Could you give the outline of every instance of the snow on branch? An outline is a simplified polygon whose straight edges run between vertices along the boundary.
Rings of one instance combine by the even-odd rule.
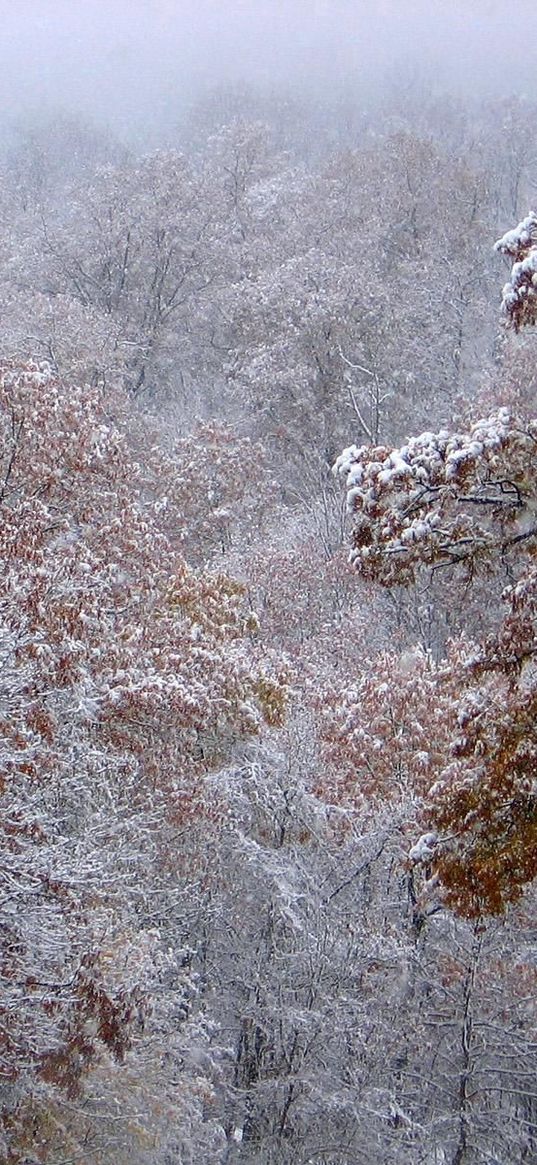
[[[537,322],[537,215],[533,211],[528,216],[496,242],[494,249],[513,260],[510,277],[502,292],[502,311],[507,318],[506,323],[517,332],[523,327]]]
[[[337,460],[333,471],[346,479],[348,509],[354,516],[352,561],[362,574],[386,585],[410,582],[419,564],[439,565],[464,563],[471,569],[478,560],[522,543],[525,549],[537,538],[534,508],[537,486],[535,455],[537,448],[537,421],[523,422],[502,408],[487,418],[476,421],[466,433],[424,432],[397,450],[381,446],[348,447]]]

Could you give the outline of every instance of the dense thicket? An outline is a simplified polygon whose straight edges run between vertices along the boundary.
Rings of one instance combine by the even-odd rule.
[[[370,110],[313,106],[231,92],[201,106],[177,134],[175,147],[138,157],[105,136],[68,120],[26,128],[2,159],[0,193],[0,437],[1,564],[0,1158],[8,1165],[184,1165],[207,1161],[220,1165],[528,1165],[537,1155],[535,964],[535,492],[534,347],[535,215],[503,233],[526,212],[533,179],[525,143],[537,111],[526,100],[460,105],[448,98],[427,102],[408,91]],[[330,467],[335,460],[348,485],[349,530],[343,492]],[[501,255],[511,264],[500,313]]]

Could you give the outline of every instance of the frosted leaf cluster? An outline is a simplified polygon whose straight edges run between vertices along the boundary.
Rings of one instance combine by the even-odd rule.
[[[498,541],[507,546],[518,539],[530,540],[535,531],[531,510],[531,500],[535,485],[534,457],[537,434],[536,422],[523,422],[510,414],[509,409],[501,408],[487,418],[476,421],[466,433],[424,432],[397,450],[382,446],[349,446],[337,460],[333,471],[346,479],[348,509],[354,516],[354,547],[350,560],[362,571],[391,584],[412,573],[415,563],[467,563],[490,553]]]
[[[418,841],[410,850],[408,855],[411,862],[416,864],[429,862],[433,857],[438,841],[438,834],[435,832],[427,832],[420,837]]]
[[[526,324],[534,323],[537,316],[537,215],[533,211],[513,229],[509,231],[496,242],[495,250],[513,260],[510,276],[502,291],[502,310],[509,324],[516,331]]]

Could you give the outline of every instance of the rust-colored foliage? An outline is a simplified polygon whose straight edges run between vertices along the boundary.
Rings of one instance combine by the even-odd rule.
[[[536,676],[532,659],[536,637],[534,595],[537,578],[533,565],[507,596],[512,606],[498,633],[487,642],[478,658],[470,661],[461,682],[458,704],[458,734],[452,742],[450,757],[430,797],[428,817],[449,841],[439,848],[436,862],[450,900],[457,908],[476,916],[485,912],[498,913],[537,877],[537,693]],[[520,590],[525,594],[525,602],[520,602]]]
[[[105,936],[121,932],[132,886],[142,877],[141,858],[147,848],[159,870],[170,860],[171,839],[193,819],[215,821],[219,811],[202,780],[213,764],[226,762],[235,741],[281,719],[285,691],[269,659],[260,668],[252,656],[243,588],[220,574],[189,568],[172,537],[175,501],[162,495],[158,450],[144,447],[139,431],[129,425],[125,397],[61,383],[45,365],[0,365],[0,560],[3,564],[0,609],[0,771],[2,862],[0,924],[0,1081],[18,1083],[29,1106],[33,1090],[48,1087],[74,1095],[101,1054],[122,1061],[144,1009],[144,959],[125,980],[116,969],[125,966],[120,944],[115,961],[106,957]],[[165,463],[168,476],[174,471],[171,454]]]
[[[351,447],[343,453],[336,466],[347,478],[349,508],[354,517],[352,561],[363,576],[387,586],[413,583],[419,568],[449,566],[471,581],[480,569],[491,576],[506,564],[517,581],[503,592],[507,611],[495,631],[482,645],[460,644],[438,668],[430,668],[429,698],[423,684],[417,693],[405,676],[398,678],[399,693],[387,699],[405,711],[381,731],[388,758],[376,762],[364,754],[368,731],[358,693],[353,707],[358,727],[340,717],[339,735],[348,737],[340,747],[352,755],[356,779],[380,791],[402,771],[421,801],[420,816],[428,831],[411,850],[410,859],[441,880],[445,900],[457,911],[470,917],[501,913],[537,876],[537,668],[535,661],[537,638],[537,419],[525,420],[502,408],[484,420],[476,421],[466,433],[423,433],[399,449]],[[510,285],[504,291],[504,307],[515,329],[536,321],[537,220],[533,214],[496,246],[516,260]],[[428,728],[430,741],[424,773],[416,770],[414,733],[408,729],[409,719]],[[386,684],[376,669],[373,684],[379,698],[370,724],[381,723]]]

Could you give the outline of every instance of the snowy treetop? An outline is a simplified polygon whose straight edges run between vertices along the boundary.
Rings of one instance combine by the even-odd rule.
[[[507,323],[517,331],[526,324],[533,324],[537,317],[537,215],[531,211],[515,228],[509,231],[496,242],[494,250],[514,260],[509,280],[504,286],[502,292],[502,310],[507,319]]]
[[[534,526],[527,519],[536,485],[534,460],[537,441],[537,421],[523,423],[503,407],[488,417],[474,422],[466,433],[424,432],[397,450],[382,446],[350,446],[338,457],[333,471],[346,479],[348,508],[355,518],[353,561],[361,572],[390,584],[412,572],[419,561],[431,564],[470,562],[487,555],[499,542],[507,547],[511,540],[530,539]]]

